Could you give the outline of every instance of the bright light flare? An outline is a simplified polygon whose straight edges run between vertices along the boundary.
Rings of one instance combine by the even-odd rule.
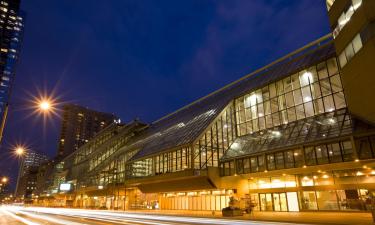
[[[7,177],[3,177],[1,180],[2,183],[7,183],[9,179]]]
[[[44,100],[39,103],[39,108],[43,111],[49,111],[51,108],[51,103],[48,101]]]
[[[20,146],[18,146],[17,148],[16,146],[15,152],[17,156],[21,156],[25,154],[26,151],[24,147]]]

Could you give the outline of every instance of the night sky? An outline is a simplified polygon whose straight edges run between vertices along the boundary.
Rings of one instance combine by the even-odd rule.
[[[107,0],[103,1],[81,0],[22,0],[22,9],[27,13],[23,45],[12,98],[12,106],[6,128],[3,146],[1,150],[0,173],[14,177],[17,172],[17,159],[9,153],[16,143],[21,143],[36,151],[55,157],[60,126],[60,119],[57,115],[44,122],[43,116],[31,115],[31,110],[24,107],[29,104],[28,100],[39,92],[54,93],[60,103],[65,102],[76,103],[96,110],[115,113],[125,122],[137,117],[146,122],[151,122],[223,86],[324,35],[329,32],[327,13],[323,0],[147,0]]]

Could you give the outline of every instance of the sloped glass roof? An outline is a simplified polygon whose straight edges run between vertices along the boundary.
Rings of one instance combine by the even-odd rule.
[[[375,132],[375,128],[356,119],[353,119],[346,108],[332,112],[327,113],[282,125],[271,129],[258,132],[237,138],[221,160],[224,161],[234,158],[274,150],[308,144],[313,142],[348,136],[358,132],[371,130]]]
[[[314,49],[304,53],[297,56],[293,56],[283,61],[250,76],[245,77],[173,113],[153,123],[133,139],[132,143],[126,148],[132,150],[139,149],[138,153],[135,154],[131,160],[135,160],[167,150],[175,147],[192,143],[232,100],[245,94],[250,91],[263,86],[271,82],[276,81],[294,73],[335,56],[335,49],[332,42],[323,45],[317,44]]]

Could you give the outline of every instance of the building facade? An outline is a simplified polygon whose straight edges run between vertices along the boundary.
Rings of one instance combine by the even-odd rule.
[[[97,133],[118,118],[112,114],[99,112],[81,106],[70,104],[68,104],[63,107],[63,115],[58,150],[58,158],[62,158],[69,155],[80,147],[84,144]]]
[[[21,43],[22,39],[24,19],[24,13],[20,9],[20,0],[2,0],[0,3],[0,142],[1,142],[9,105],[9,100],[12,89],[14,78],[15,80],[15,73],[16,65],[18,60]]]
[[[34,151],[28,150],[23,157],[21,161],[18,175],[15,196],[19,198],[30,199],[31,199],[33,193],[36,189],[37,183],[37,177],[39,166],[46,162],[48,159],[48,157],[42,154],[38,153]]]
[[[362,113],[358,115],[348,99],[358,94],[357,90],[346,90],[345,79],[345,68],[340,59],[341,52],[336,49],[338,34],[334,33],[321,38],[242,78],[150,124],[135,121],[126,125],[114,124],[105,129],[72,154],[63,159],[64,183],[70,184],[70,189],[58,192],[73,206],[87,208],[181,210],[220,210],[228,205],[231,197],[237,199],[240,208],[250,207],[260,211],[369,211],[375,192],[375,126],[371,118]],[[366,48],[367,42],[361,35],[352,46],[357,54],[352,56],[353,61]],[[352,0],[354,14],[362,7],[371,7],[371,2]],[[327,1],[330,10],[334,10],[337,1]],[[366,84],[368,78],[359,80]],[[374,100],[369,97],[372,105]]]

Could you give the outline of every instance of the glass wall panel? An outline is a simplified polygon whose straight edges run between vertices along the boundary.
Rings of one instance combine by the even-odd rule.
[[[235,100],[236,105],[235,109],[237,117],[237,131],[240,136],[281,125],[293,121],[309,117],[326,112],[331,112],[336,109],[346,107],[341,80],[338,71],[336,59],[332,58],[326,62],[324,62],[279,81],[270,84],[253,92]]]

